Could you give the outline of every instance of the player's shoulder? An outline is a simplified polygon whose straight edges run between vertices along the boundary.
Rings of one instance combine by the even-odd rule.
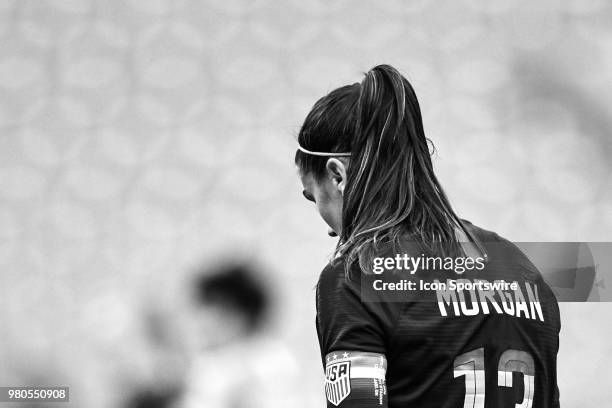
[[[498,262],[511,263],[520,266],[526,278],[533,280],[541,279],[540,272],[527,256],[515,243],[493,231],[487,230],[472,223],[466,220],[462,220],[467,229],[475,236],[486,249],[489,260],[493,262]]]
[[[318,287],[330,288],[358,290],[363,277],[372,274],[372,265],[361,265],[359,260],[353,260],[348,268],[346,256],[341,255],[327,263],[321,272],[319,278]],[[413,256],[417,256],[423,252],[423,249],[417,238],[411,237],[411,235],[404,235],[398,245],[388,242],[381,242],[377,244],[372,261],[376,258],[393,258],[399,253]]]
[[[323,269],[320,274],[316,289],[317,311],[327,311],[345,308],[358,309],[366,309],[371,312],[378,313],[383,304],[389,300],[381,293],[361,290],[368,287],[372,274],[366,271],[364,271],[358,260],[353,261],[348,269],[344,259],[338,259],[327,264]],[[364,301],[364,296],[368,300]]]
[[[485,229],[481,227],[474,224],[468,220],[462,219],[461,221],[466,228],[482,242],[509,242],[509,241],[493,231]]]
[[[331,260],[321,271],[317,285],[317,296],[324,294],[333,294],[341,292],[358,292],[360,280],[359,276],[355,276],[360,272],[355,267],[351,268],[347,271],[346,265],[344,259],[337,259]]]

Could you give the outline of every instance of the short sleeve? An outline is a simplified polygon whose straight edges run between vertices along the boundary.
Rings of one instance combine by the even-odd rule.
[[[350,279],[344,272],[344,266],[340,263],[336,265],[328,265],[321,274],[317,287],[317,329],[323,364],[325,366],[324,358],[328,353],[339,350],[350,350],[376,353],[385,355],[391,338],[393,334],[396,313],[394,305],[377,302],[362,301],[360,288],[361,276],[361,271],[351,271]]]

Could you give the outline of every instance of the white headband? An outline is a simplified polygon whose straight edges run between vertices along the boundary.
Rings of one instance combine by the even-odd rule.
[[[351,153],[349,152],[333,153],[335,152],[316,152],[308,150],[304,148],[298,144],[297,149],[307,154],[318,156],[323,156],[327,157],[340,156],[344,157],[351,156]]]

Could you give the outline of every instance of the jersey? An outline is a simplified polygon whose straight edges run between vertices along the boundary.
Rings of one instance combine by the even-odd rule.
[[[342,262],[327,265],[322,272],[317,287],[317,311],[316,324],[326,382],[327,407],[372,407],[501,408],[512,407],[535,408],[553,408],[559,406],[556,367],[560,326],[559,308],[554,295],[533,264],[515,245],[496,234],[477,227],[466,221],[465,225],[486,251],[487,257],[481,268],[473,268],[462,273],[442,268],[405,274],[393,272],[409,279],[397,279],[395,288],[387,290],[373,290],[371,286],[382,285],[376,275],[353,266],[347,277]],[[411,279],[416,290],[405,290]]]

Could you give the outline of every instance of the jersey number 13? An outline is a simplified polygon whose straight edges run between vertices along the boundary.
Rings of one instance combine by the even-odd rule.
[[[484,348],[479,348],[460,355],[454,361],[454,378],[465,376],[465,395],[464,408],[484,408],[485,398],[485,378],[484,355]],[[532,356],[528,353],[523,351],[508,349],[500,357],[497,369],[498,386],[508,387],[512,387],[513,372],[519,372],[523,374],[524,384],[524,393],[522,402],[515,405],[515,408],[531,408],[533,401],[535,368]]]

